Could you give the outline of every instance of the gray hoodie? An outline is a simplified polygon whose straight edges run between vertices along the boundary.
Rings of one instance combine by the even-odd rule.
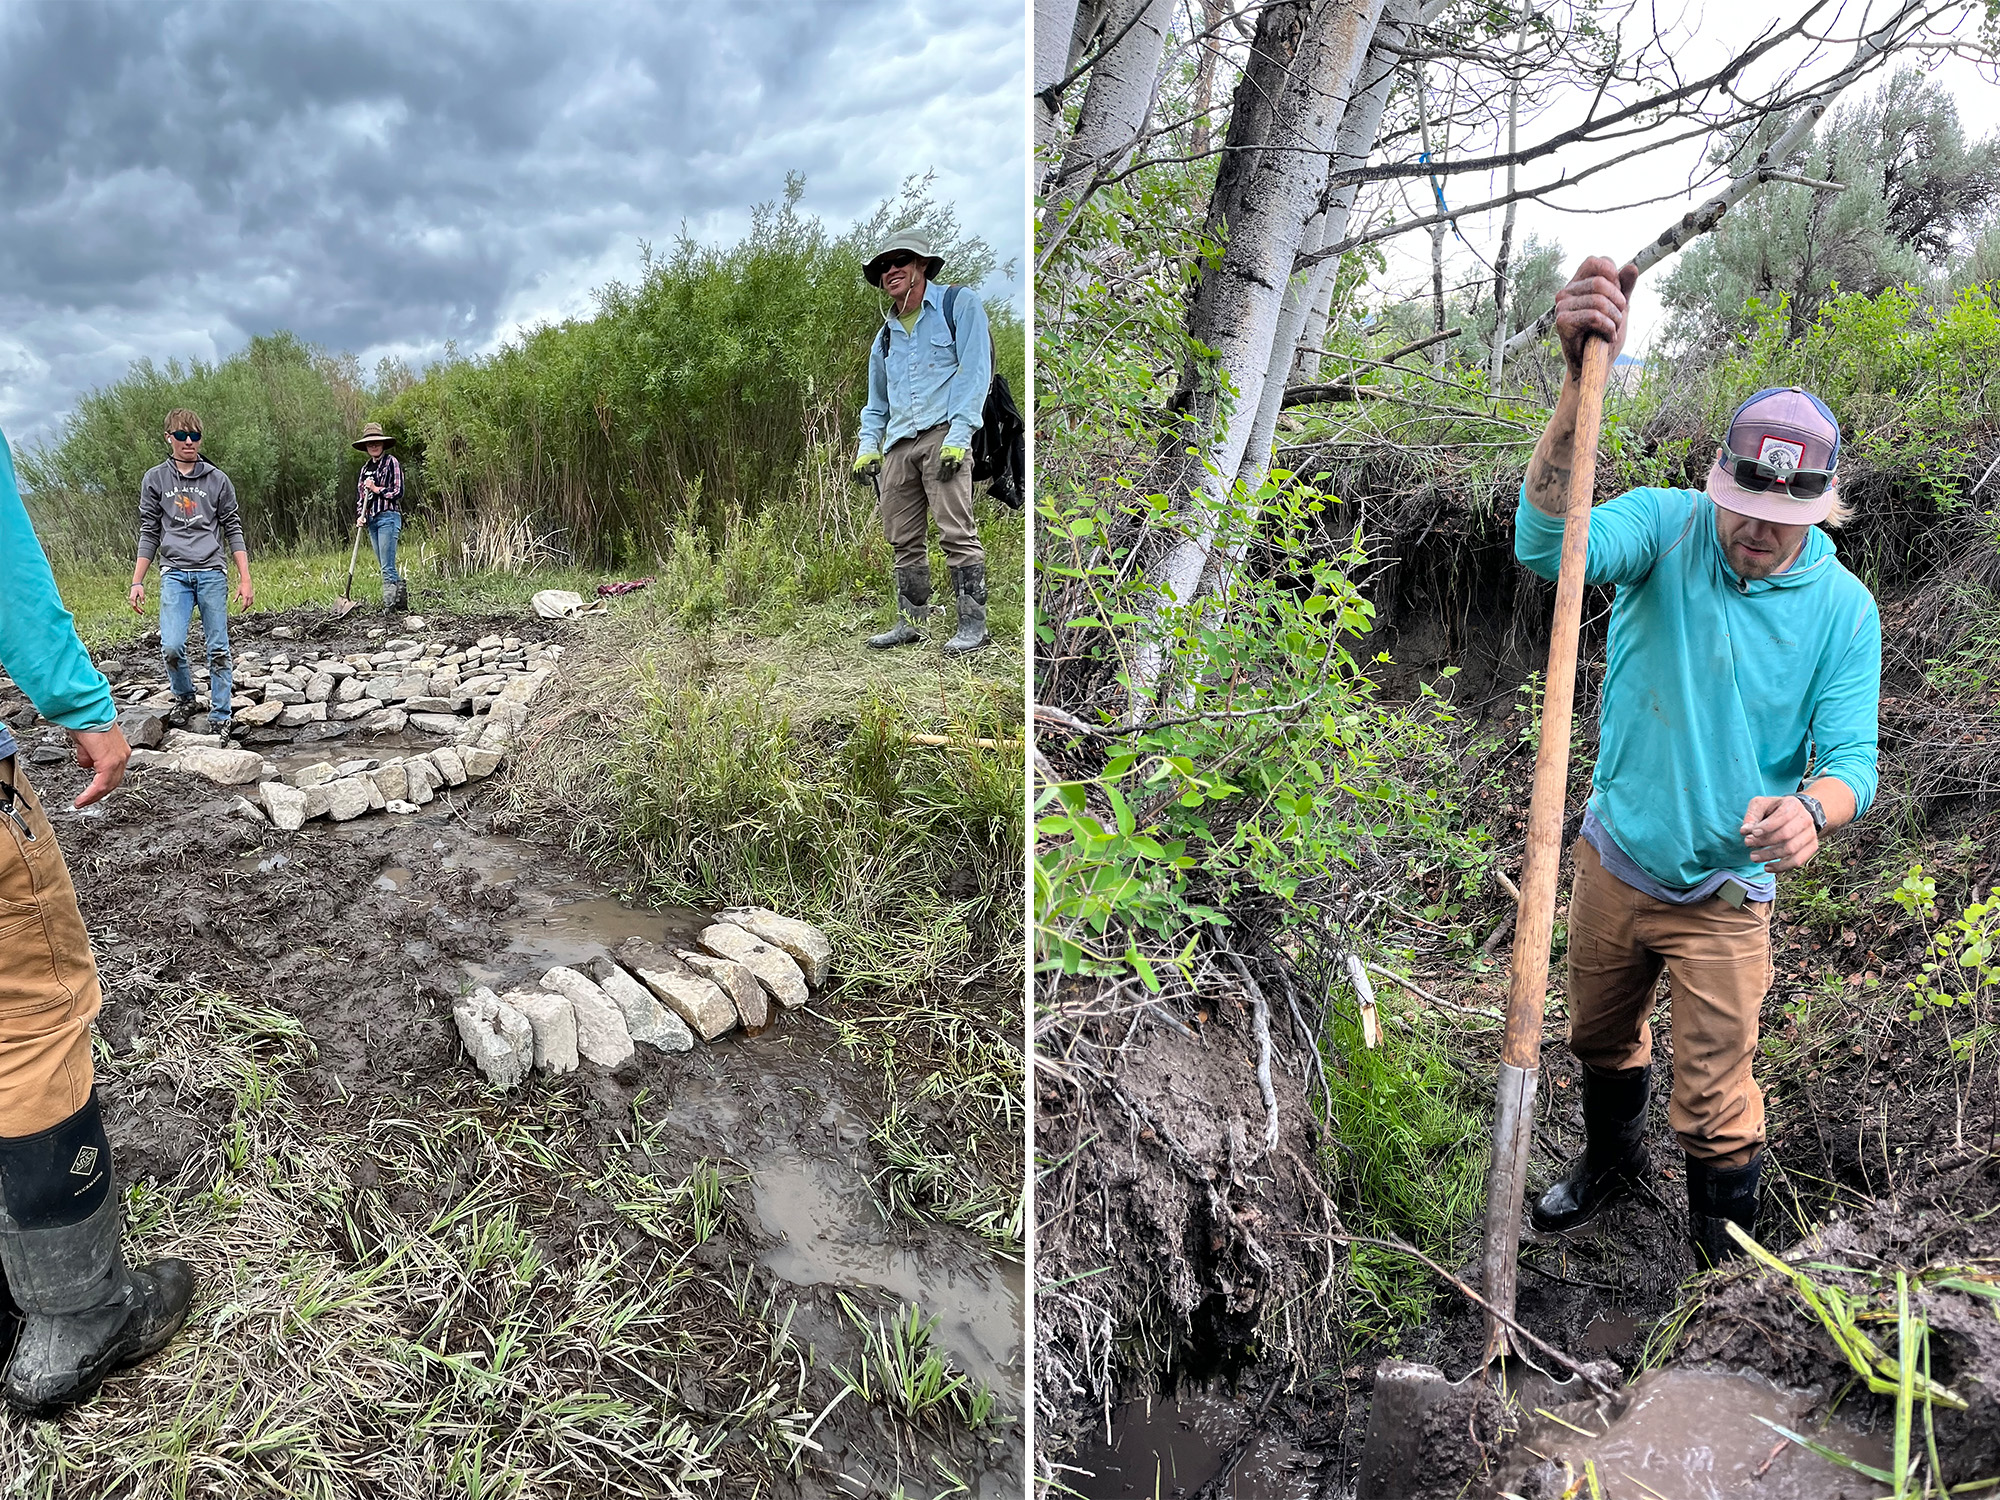
[[[148,470],[141,483],[138,557],[156,560],[160,570],[226,569],[231,554],[246,550],[232,482],[223,471],[204,460],[198,460],[193,474],[183,476],[170,459]]]

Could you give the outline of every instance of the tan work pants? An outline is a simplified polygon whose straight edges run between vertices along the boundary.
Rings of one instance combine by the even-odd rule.
[[[880,507],[884,535],[893,549],[895,568],[927,568],[927,520],[936,520],[946,561],[955,568],[985,561],[973,511],[970,455],[950,480],[939,479],[937,462],[949,424],[940,424],[891,446],[884,458],[880,482]]]
[[[23,1137],[41,1132],[72,1116],[88,1102],[93,1081],[90,1029],[102,1003],[98,975],[71,878],[47,817],[15,758],[0,763],[0,800],[0,948],[0,1137]]]
[[[1763,1099],[1751,1073],[1761,1007],[1773,977],[1770,949],[1771,902],[1746,902],[1739,910],[1716,897],[1690,906],[1661,902],[1627,885],[1605,870],[1595,850],[1580,837],[1572,849],[1576,871],[1569,911],[1568,970],[1571,1051],[1581,1062],[1602,1071],[1617,1071],[1645,1065],[1651,1060],[1650,1010],[1661,969],[1668,971],[1673,1044],[1673,1074],[1669,1121],[1688,1155],[1721,1168],[1740,1166],[1753,1157],[1765,1141]]]

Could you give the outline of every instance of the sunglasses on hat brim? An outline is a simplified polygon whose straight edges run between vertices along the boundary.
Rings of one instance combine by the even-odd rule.
[[[1724,468],[1742,489],[1751,493],[1765,493],[1775,486],[1782,488],[1793,498],[1803,500],[1821,497],[1834,481],[1834,470],[1782,469],[1763,460],[1734,453],[1725,444],[1721,450]]]
[[[199,430],[174,430],[169,434],[174,440],[184,442],[197,442],[201,440],[203,433]]]

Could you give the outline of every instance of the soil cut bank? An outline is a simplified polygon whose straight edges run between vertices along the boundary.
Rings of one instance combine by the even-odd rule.
[[[420,810],[282,832],[233,807],[236,789],[151,766],[93,810],[55,813],[104,978],[100,1090],[143,1251],[187,1255],[203,1283],[188,1335],[69,1421],[60,1463],[10,1419],[0,1446],[60,1495],[143,1495],[177,1469],[220,1466],[217,1494],[256,1493],[282,1475],[324,1495],[476,1494],[508,1475],[506,1494],[766,1494],[1019,1493],[1022,1359],[1019,1273],[970,1234],[887,1216],[869,1185],[883,1168],[870,1132],[888,1107],[879,1066],[842,1044],[841,1013],[868,998],[844,993],[678,1056],[643,1047],[620,1067],[533,1078],[506,1097],[483,1090],[463,1057],[450,1006],[475,984],[508,987],[628,938],[681,939],[701,913],[632,909],[597,875],[495,826],[503,779],[444,788]],[[367,623],[299,613],[288,648],[359,651]],[[382,753],[360,721],[338,744],[313,720],[310,746],[259,746],[283,762]],[[585,643],[584,627],[431,618],[427,629],[469,639],[494,630]],[[84,785],[73,764],[44,761],[29,771],[54,809]],[[898,1388],[899,1373],[946,1388],[934,1401]],[[274,1434],[263,1447],[227,1437],[246,1428]]]

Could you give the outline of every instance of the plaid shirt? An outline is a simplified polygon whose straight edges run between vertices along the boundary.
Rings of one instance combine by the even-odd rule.
[[[386,512],[399,511],[403,487],[402,467],[393,455],[385,452],[381,457],[369,459],[362,468],[357,483],[357,521],[369,521]],[[365,488],[372,478],[379,488],[373,495]]]

